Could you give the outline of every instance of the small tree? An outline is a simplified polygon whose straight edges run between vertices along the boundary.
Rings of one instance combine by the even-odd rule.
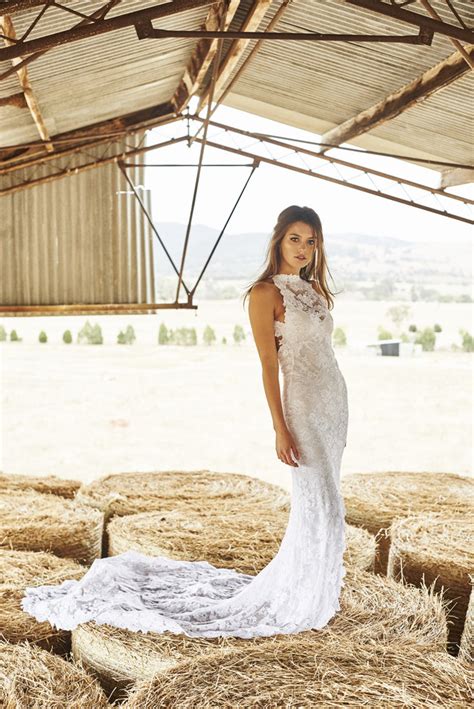
[[[334,346],[339,347],[348,345],[347,344],[347,340],[346,335],[344,331],[341,327],[336,327],[333,333],[333,340]]]
[[[409,315],[411,311],[410,306],[404,304],[402,305],[392,306],[387,310],[387,314],[391,319],[396,327],[399,328],[401,324]]]
[[[393,339],[392,333],[384,328],[383,326],[379,326],[378,331],[378,340],[386,340]]]
[[[435,333],[436,331],[437,333],[442,332],[442,330],[441,326],[437,323],[436,323],[433,328]]]
[[[164,345],[169,343],[169,334],[168,329],[164,323],[161,323],[160,326],[158,336],[158,344],[160,345]]]
[[[102,344],[103,342],[102,332],[99,324],[95,324],[92,326],[90,322],[88,320],[78,334],[78,343],[80,344],[84,342],[88,344]]]
[[[227,344],[227,339],[224,335],[222,338],[222,344],[225,345]]]
[[[409,332],[415,332],[417,331],[417,327],[416,324],[410,324],[408,328]]]
[[[216,341],[216,336],[214,330],[208,325],[207,325],[203,333],[203,340],[206,345],[211,345],[212,343]]]
[[[10,341],[20,341],[20,339],[15,329],[13,329],[10,334]]]
[[[121,331],[120,332],[117,337],[117,344],[133,344],[136,338],[133,327],[128,325],[125,332]]]
[[[175,343],[179,345],[186,346],[197,345],[197,337],[195,328],[190,328],[182,327],[177,330],[175,334]]]
[[[241,325],[235,325],[233,333],[233,337],[234,341],[235,344],[239,344],[246,339],[245,333]]]
[[[459,331],[461,335],[462,339],[462,347],[463,351],[468,352],[474,352],[474,339],[472,335],[466,330],[460,329]]]
[[[433,351],[435,346],[436,338],[435,332],[432,328],[428,327],[419,332],[415,340],[415,344],[422,344],[422,351]]]
[[[0,341],[6,341],[7,339],[7,334],[5,329],[2,324],[1,326],[0,324]]]
[[[46,343],[47,341],[47,336],[45,332],[43,331],[41,331],[38,338],[40,343]]]
[[[63,336],[62,338],[64,343],[69,344],[73,343],[72,342],[72,335],[70,330],[66,330],[63,334]]]

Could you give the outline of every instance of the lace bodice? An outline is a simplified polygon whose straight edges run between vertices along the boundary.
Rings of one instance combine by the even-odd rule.
[[[276,340],[278,344],[278,355],[283,373],[297,375],[299,371],[306,379],[308,375],[308,368],[316,373],[326,366],[337,365],[332,345],[333,319],[326,302],[325,298],[316,292],[311,283],[294,274],[275,274],[272,279],[282,295],[285,312],[284,321],[274,320],[274,329]]]

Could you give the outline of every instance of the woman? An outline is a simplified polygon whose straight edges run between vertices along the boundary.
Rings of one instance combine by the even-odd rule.
[[[248,290],[251,325],[262,366],[264,387],[276,434],[276,452],[281,461],[292,467],[292,502],[288,525],[276,556],[255,576],[215,567],[207,562],[180,561],[161,556],[151,557],[132,551],[95,561],[81,580],[65,580],[61,585],[27,588],[21,606],[39,621],[47,620],[56,627],[69,630],[87,621],[135,630],[183,634],[193,637],[233,636],[247,638],[322,628],[340,608],[338,599],[344,576],[343,553],[345,546],[344,504],[339,491],[340,464],[346,440],[348,416],[346,386],[331,345],[333,322],[328,307],[333,303],[324,279],[326,266],[321,222],[312,208],[290,206],[280,214],[271,239],[265,272]],[[283,399],[279,387],[279,364],[284,376]]]

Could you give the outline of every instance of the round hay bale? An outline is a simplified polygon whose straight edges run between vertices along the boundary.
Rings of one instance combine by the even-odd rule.
[[[377,472],[351,474],[344,476],[340,482],[346,511],[346,520],[349,524],[364,528],[377,537],[377,547],[375,573],[386,573],[390,542],[387,530],[394,519],[424,512],[435,512],[468,511],[474,500],[474,481],[470,478],[452,473],[406,472]]]
[[[344,642],[349,639],[368,645],[397,642],[409,645],[416,644],[428,651],[443,651],[446,644],[446,620],[440,599],[426,590],[405,586],[392,580],[361,571],[349,569],[341,596],[341,610],[323,630],[306,631],[297,634],[250,638],[226,637],[202,638],[170,633],[142,633],[91,622],[82,624],[72,631],[72,653],[88,671],[95,675],[108,693],[114,691],[113,698],[123,698],[125,689],[138,680],[151,677],[174,666],[184,659],[203,656],[218,649],[249,648],[268,640],[276,643],[285,638],[319,637],[322,632],[342,638]]]
[[[318,707],[345,708],[349,706],[392,707],[409,707],[415,709],[443,706],[466,706],[470,695],[469,673],[466,667],[445,653],[426,653],[415,646],[374,644],[369,646],[322,633],[311,638],[287,637],[276,643],[266,640],[261,643],[231,650],[212,652],[208,656],[188,659],[138,684],[130,693],[123,709],[151,709],[155,707],[178,707],[182,709],[230,709],[234,707],[245,709],[276,707]]]
[[[16,643],[27,640],[49,650],[62,654],[70,650],[70,632],[56,629],[48,622],[38,622],[29,614],[22,610],[21,601],[26,587],[59,584],[68,579],[79,579],[87,572],[86,568],[69,559],[62,559],[45,552],[15,551],[0,549],[0,637],[12,643]]]
[[[391,541],[388,563],[388,575],[407,584],[419,585],[422,581],[428,585],[434,584],[435,591],[442,593],[447,604],[448,622],[448,641],[452,652],[456,653],[459,647],[471,591],[470,573],[474,572],[474,556],[472,542],[474,535],[474,519],[472,514],[458,513],[431,513],[416,515],[395,520],[391,525],[389,533]]]
[[[474,663],[474,576],[471,575],[471,590],[469,602],[466,614],[465,622],[460,644],[459,652],[458,656],[460,660],[469,664]]]
[[[197,471],[169,471],[142,473],[130,473],[110,474],[80,488],[76,499],[82,503],[92,506],[104,512],[106,520],[116,515],[120,516],[150,511],[170,511],[176,509],[201,508],[208,504],[217,503],[224,509],[234,511],[248,509],[251,503],[271,509],[290,510],[290,494],[279,486],[243,474],[227,473],[218,473],[207,470]]]
[[[75,707],[83,709],[101,709],[109,706],[106,696],[97,681],[78,666],[27,642],[14,645],[0,641],[0,706],[10,709],[71,708]]]
[[[73,559],[81,563],[88,565],[101,556],[101,549],[103,526],[103,514],[98,511],[52,494],[41,493],[31,490],[13,490],[11,491],[0,491],[0,548],[35,551],[49,551],[60,557]]]
[[[47,476],[31,476],[0,473],[0,491],[5,490],[26,490],[31,489],[39,492],[53,494],[70,499],[74,498],[81,485],[80,481],[64,479],[51,475]]]
[[[266,566],[277,553],[288,523],[288,511],[259,509],[257,517],[253,509],[232,513],[222,512],[219,505],[213,504],[214,510],[208,507],[206,512],[195,510],[178,510],[163,512],[148,512],[113,518],[106,527],[108,555],[113,556],[132,550],[152,556],[166,556],[177,560],[194,561],[204,560],[218,567],[231,568],[245,574],[256,574]],[[364,530],[348,527],[346,531],[346,561],[355,565],[360,564],[359,569],[373,569],[375,551],[375,539]]]

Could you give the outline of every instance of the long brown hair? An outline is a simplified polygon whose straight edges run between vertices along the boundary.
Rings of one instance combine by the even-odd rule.
[[[329,310],[334,307],[333,294],[327,286],[326,273],[330,273],[328,267],[324,247],[324,240],[322,226],[319,216],[311,207],[292,205],[283,210],[279,215],[266,251],[264,271],[248,287],[244,292],[243,303],[245,307],[245,302],[255,284],[266,280],[279,272],[281,264],[281,243],[290,225],[300,220],[312,228],[317,247],[310,263],[300,269],[300,278],[309,281],[315,279],[322,294],[326,298]],[[317,263],[315,256],[317,252]]]

